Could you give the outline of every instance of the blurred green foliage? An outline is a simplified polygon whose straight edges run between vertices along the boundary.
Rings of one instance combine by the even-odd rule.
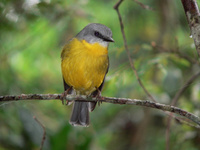
[[[110,64],[110,68],[102,94],[104,96],[122,97],[142,99],[147,99],[147,97],[139,85],[129,64],[126,53],[123,46],[123,42],[117,14],[113,7],[117,1],[67,0],[68,1],[54,0],[0,0],[0,95],[13,95],[25,93],[63,93],[63,86],[60,65],[60,52],[65,42],[77,34],[83,27],[92,22],[102,23],[110,27],[113,32],[114,44],[110,44],[109,50]],[[45,125],[47,134],[47,139],[45,140],[44,149],[58,150],[68,149],[73,150],[102,150],[106,149],[115,150],[129,149],[146,150],[158,150],[165,149],[166,142],[165,137],[166,124],[167,117],[163,112],[142,107],[108,104],[103,103],[101,107],[97,107],[91,114],[91,124],[89,128],[73,127],[68,123],[72,106],[64,106],[58,101],[19,101],[15,102],[0,103],[0,150],[17,150],[38,149],[42,138],[43,131],[41,127],[33,118],[34,115]],[[191,59],[197,60],[197,55],[193,41],[189,36],[190,32],[182,6],[181,1],[163,0],[139,1],[155,9],[152,11],[143,9],[142,7],[133,1],[125,0],[120,7],[120,11],[122,16],[131,56],[133,58],[140,77],[145,86],[158,102],[162,103],[169,104],[176,93],[183,85],[185,81],[199,70],[199,63],[192,63],[179,55],[185,55]],[[200,149],[200,134],[198,130],[187,126],[179,124],[173,121],[171,126],[170,139],[170,147],[174,150],[196,150]],[[178,101],[178,107],[199,115],[200,101],[200,80],[199,78],[190,85]]]

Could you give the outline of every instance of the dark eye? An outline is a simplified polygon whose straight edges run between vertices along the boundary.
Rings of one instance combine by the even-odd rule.
[[[98,37],[100,36],[100,33],[97,31],[96,32],[95,30],[94,35]]]

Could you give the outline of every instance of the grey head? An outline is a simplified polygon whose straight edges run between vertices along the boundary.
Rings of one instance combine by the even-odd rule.
[[[85,40],[89,43],[95,43],[97,42],[103,46],[108,46],[109,42],[114,42],[114,40],[112,38],[112,32],[107,26],[100,24],[96,23],[92,23],[88,25],[77,34],[76,37],[77,38],[80,40]]]

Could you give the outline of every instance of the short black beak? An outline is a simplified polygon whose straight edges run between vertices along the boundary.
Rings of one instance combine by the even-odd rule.
[[[104,41],[110,42],[114,42],[114,39],[111,37],[104,37]]]

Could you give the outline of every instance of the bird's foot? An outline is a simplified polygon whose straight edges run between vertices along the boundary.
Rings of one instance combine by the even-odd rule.
[[[102,105],[102,101],[100,99],[102,98],[101,93],[101,92],[97,87],[97,91],[98,91],[96,96],[97,102],[99,107],[100,105],[101,103]]]
[[[66,96],[68,95],[70,90],[71,90],[72,87],[68,88],[65,92],[64,90],[64,93],[62,93],[61,98],[62,104],[65,105],[69,105],[73,102],[66,100]]]

